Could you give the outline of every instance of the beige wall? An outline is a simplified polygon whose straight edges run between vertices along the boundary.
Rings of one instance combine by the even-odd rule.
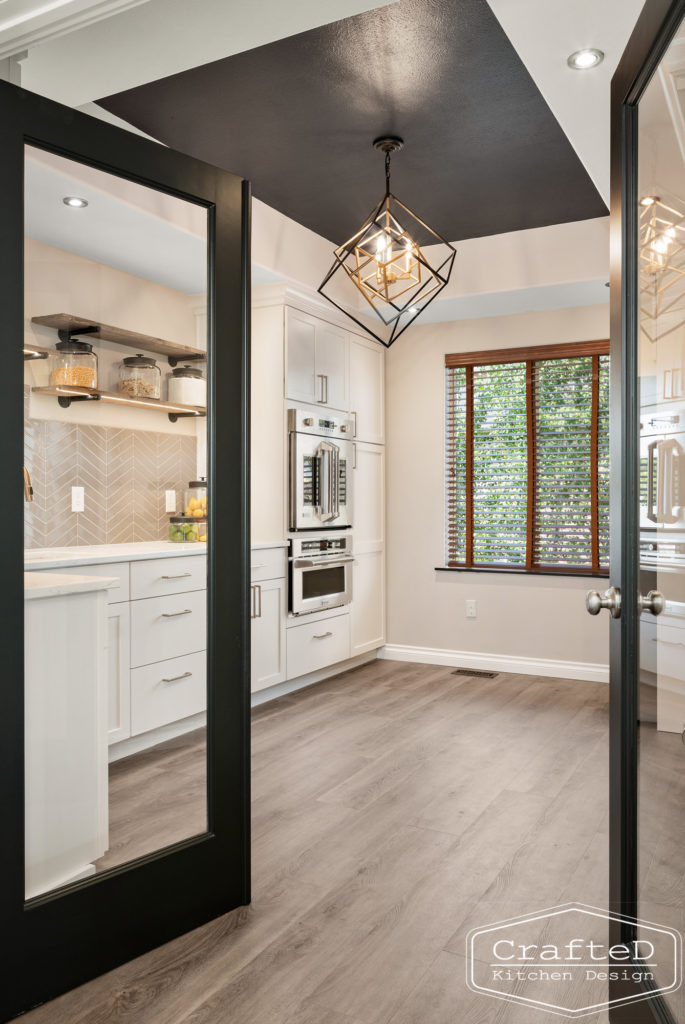
[[[443,458],[444,410],[444,354],[454,352],[608,338],[608,306],[593,306],[413,327],[389,349],[386,366],[387,440],[387,536],[388,644],[592,665],[596,678],[605,674],[595,668],[608,664],[608,620],[589,617],[584,608],[584,591],[596,583],[590,579],[526,577],[498,574],[435,571],[435,567],[444,564],[444,481]],[[465,619],[465,600],[477,599],[478,618]]]

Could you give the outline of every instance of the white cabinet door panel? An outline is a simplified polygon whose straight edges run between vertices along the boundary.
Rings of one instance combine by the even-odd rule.
[[[323,377],[323,401],[326,406],[340,410],[347,410],[349,403],[348,367],[349,335],[344,330],[322,321],[316,321],[316,368],[317,380],[320,384]]]
[[[195,591],[188,593],[137,601],[131,604],[131,663],[134,668],[196,652],[204,651],[206,647],[206,591]]]
[[[291,679],[313,672],[350,658],[350,614],[344,615],[291,627],[287,631],[287,678]]]
[[[186,555],[138,561],[131,563],[131,599],[136,600],[205,589],[207,585],[206,578],[207,570],[206,545],[197,545],[202,549],[198,554]]]
[[[363,340],[352,335],[350,339],[350,410],[352,414],[356,440],[379,444],[384,443],[384,381],[385,357],[384,350],[380,344]]]
[[[205,651],[135,669],[131,674],[131,703],[132,735],[136,735],[204,711],[206,707],[206,658]]]
[[[286,398],[307,403],[315,403],[322,398],[320,383],[316,376],[316,319],[306,314],[289,308],[286,311]]]
[[[251,619],[251,690],[255,692],[284,681],[286,677],[286,630],[287,580],[283,578],[254,584],[252,589],[255,617]]]
[[[107,692],[108,696],[108,743],[116,743],[129,737],[131,733],[130,680],[130,605],[128,601],[116,604],[109,604],[108,611]]]
[[[382,646],[385,642],[385,613],[384,554],[382,550],[365,554],[357,555],[353,569],[353,599],[351,607],[352,645],[352,656],[358,655]]]
[[[280,579],[286,576],[287,570],[287,547],[277,548],[257,548],[251,550],[251,582],[253,583],[265,580]]]
[[[361,442],[355,442],[354,479],[353,494],[354,510],[353,521],[355,554],[378,550],[384,541],[385,447]]]

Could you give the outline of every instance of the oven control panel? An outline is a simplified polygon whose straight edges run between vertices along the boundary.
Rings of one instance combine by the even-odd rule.
[[[290,432],[310,434],[321,436],[346,438],[352,436],[352,424],[350,420],[342,416],[338,417],[328,413],[317,415],[309,411],[291,407],[288,411],[288,428]]]

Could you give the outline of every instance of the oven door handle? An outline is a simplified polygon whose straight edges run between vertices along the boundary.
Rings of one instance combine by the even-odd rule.
[[[339,517],[339,507],[336,511],[336,497],[338,493],[338,482],[339,450],[337,446],[328,441],[322,441],[318,447],[316,454],[319,461],[319,477],[320,517],[323,522],[329,522]]]
[[[356,561],[354,556],[344,557],[330,561],[323,561],[319,562],[315,560],[295,558],[292,562],[293,569],[312,568],[318,569],[333,568]]]

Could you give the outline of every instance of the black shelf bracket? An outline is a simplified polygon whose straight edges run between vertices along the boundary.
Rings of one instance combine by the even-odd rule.
[[[58,329],[57,333],[60,341],[62,342],[69,341],[73,338],[83,334],[86,335],[96,333],[100,329],[98,325],[91,325],[83,327],[77,328],[72,330]]]
[[[206,353],[199,353],[195,354],[192,354],[181,356],[168,355],[168,364],[174,369],[179,363],[187,363],[195,361],[206,361],[207,357]]]
[[[180,413],[174,413],[170,412],[168,414],[169,422],[174,423],[180,418],[202,418],[206,416],[206,413]]]
[[[75,396],[58,395],[58,404],[63,408],[68,409],[72,402],[91,401],[100,401],[100,395],[73,395]]]

